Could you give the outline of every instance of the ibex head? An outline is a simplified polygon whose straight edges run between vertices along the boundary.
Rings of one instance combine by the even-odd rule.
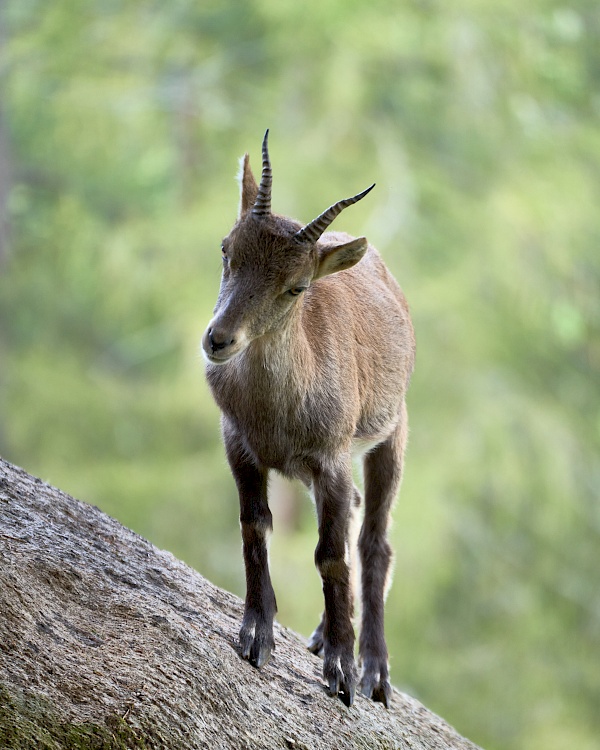
[[[335,203],[310,223],[302,227],[299,223],[271,212],[271,196],[272,174],[268,151],[268,129],[262,144],[262,172],[260,186],[255,182],[246,153],[242,163],[240,211],[237,222],[222,244],[223,270],[220,289],[213,317],[202,338],[203,354],[212,364],[223,364],[242,352],[252,341],[280,329],[297,309],[304,292],[317,279],[354,266],[367,250],[367,239],[362,237],[340,243],[321,238],[327,228],[342,210],[362,199],[375,185],[352,197]]]

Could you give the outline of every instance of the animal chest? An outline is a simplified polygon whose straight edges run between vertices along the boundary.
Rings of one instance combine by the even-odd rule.
[[[249,452],[264,466],[275,469],[288,476],[304,477],[309,465],[314,465],[314,457],[328,451],[340,429],[341,408],[333,398],[324,404],[317,403],[315,395],[310,389],[302,390],[295,388],[291,378],[286,380],[283,387],[277,376],[267,370],[262,371],[260,385],[248,370],[239,367],[227,373],[227,367],[210,368],[208,379],[214,396],[223,414],[242,439]]]

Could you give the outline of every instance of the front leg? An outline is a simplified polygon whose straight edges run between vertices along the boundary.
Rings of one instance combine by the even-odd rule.
[[[273,620],[277,607],[269,572],[267,538],[272,530],[272,515],[268,507],[267,494],[268,469],[258,465],[248,454],[234,428],[224,421],[223,432],[228,460],[237,485],[240,503],[240,518],[246,579],[246,593],[244,614],[239,635],[242,657],[257,667],[261,667],[268,662],[274,649]]]
[[[352,598],[349,567],[347,561],[348,532],[351,500],[353,495],[351,465],[349,459],[334,468],[321,468],[313,474],[313,484],[319,523],[319,540],[315,553],[315,561],[322,578],[325,606],[322,624],[323,652],[324,661],[323,672],[331,695],[338,695],[349,706],[353,704],[358,676],[354,658],[354,633],[351,621],[352,611]]]
[[[357,531],[359,516],[359,510],[362,503],[362,498],[358,489],[354,486],[354,495],[350,515],[349,530],[348,534],[349,540],[348,546],[349,550],[351,574],[351,595],[353,601],[357,591],[357,584],[356,577],[357,571],[356,548],[358,537]],[[317,627],[311,635],[308,641],[308,649],[313,653],[320,656],[323,652],[324,612]]]

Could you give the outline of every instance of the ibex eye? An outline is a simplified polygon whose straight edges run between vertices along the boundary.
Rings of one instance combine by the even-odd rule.
[[[293,296],[297,296],[303,292],[304,290],[305,292],[305,287],[303,287],[297,286],[299,287],[294,287],[288,290],[288,293]]]

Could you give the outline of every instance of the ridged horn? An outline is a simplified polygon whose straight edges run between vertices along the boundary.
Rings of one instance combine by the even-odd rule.
[[[271,199],[272,173],[268,150],[268,138],[269,130],[267,129],[265,133],[262,145],[262,172],[261,179],[256,200],[252,209],[252,214],[259,216],[269,215],[271,212]]]
[[[300,242],[316,242],[341,211],[359,201],[363,198],[375,187],[375,183],[370,187],[358,194],[350,198],[344,199],[334,204],[327,209],[315,219],[300,230],[295,235],[296,240]]]

